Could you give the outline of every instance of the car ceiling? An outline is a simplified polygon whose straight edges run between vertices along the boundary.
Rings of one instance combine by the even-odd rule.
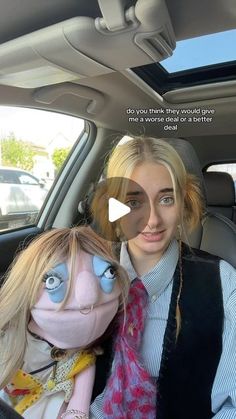
[[[163,137],[163,133],[156,124],[129,124],[125,109],[129,107],[134,108],[159,108],[163,106],[160,98],[128,70],[122,70],[75,80],[68,84],[64,93],[51,103],[39,102],[35,95],[39,89],[0,85],[0,103],[7,105],[13,104],[60,111],[85,118],[95,122],[97,126],[101,126],[115,130],[119,130],[136,134],[145,134]],[[0,44],[59,22],[78,16],[86,16],[94,18],[102,15],[97,0],[42,0],[38,2],[30,0],[1,0],[0,27]],[[197,106],[215,109],[216,113],[213,121],[210,125],[203,124],[196,129],[193,124],[182,124],[176,135],[187,139],[192,142],[200,157],[204,166],[213,158],[217,160],[231,160],[236,159],[235,135],[236,127],[235,109],[236,105],[236,94],[231,94],[230,97],[206,98],[196,101],[189,101],[188,105],[191,109]],[[166,5],[168,9],[176,40],[180,40],[202,35],[236,28],[236,11],[235,0],[201,0],[197,2],[193,0],[166,0]],[[103,105],[97,111],[92,113],[87,111],[90,103],[89,99],[77,95],[76,90],[78,86],[86,87],[96,94],[100,94]],[[137,2],[134,0],[122,1],[126,9]],[[75,90],[72,95],[69,89],[72,85]],[[178,104],[174,106],[186,107],[186,104]],[[173,136],[172,132],[167,132],[167,136]],[[227,140],[227,147],[223,146]],[[0,62],[0,75],[1,73],[1,60]],[[116,53],[122,54],[122,50]]]
[[[30,0],[1,0],[1,9],[4,13],[0,13],[0,43],[2,43],[20,36],[76,16],[87,16],[95,18],[102,15],[97,0],[42,0],[38,2]],[[197,2],[194,0],[167,0],[166,2],[174,29],[177,41],[178,40],[235,28],[236,14],[235,0],[200,0]],[[124,0],[124,4],[126,8],[135,3],[135,0]]]

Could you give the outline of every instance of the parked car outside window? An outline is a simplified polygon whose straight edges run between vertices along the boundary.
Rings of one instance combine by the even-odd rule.
[[[84,120],[60,113],[51,112],[35,109],[16,107],[0,107],[0,226],[0,231],[4,231],[35,224],[39,213],[45,201],[48,192],[61,169],[72,147],[79,137],[81,132],[84,128]]]
[[[0,167],[0,229],[8,227],[14,227],[34,221],[44,201],[48,191],[43,181],[38,179],[26,171],[15,169],[17,168]]]

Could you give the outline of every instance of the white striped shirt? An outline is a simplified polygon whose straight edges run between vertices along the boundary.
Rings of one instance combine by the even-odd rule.
[[[147,309],[147,316],[141,348],[141,354],[144,364],[151,376],[158,377],[161,359],[164,334],[167,322],[170,301],[173,283],[173,277],[178,259],[178,243],[174,240],[169,247],[161,259],[153,269],[140,278],[145,286],[149,296],[149,303]],[[225,261],[220,261],[220,272],[223,294],[224,316],[223,345],[223,349],[212,389],[212,409],[215,414],[213,419],[236,419],[236,270]],[[128,273],[131,282],[137,275],[130,260],[125,243],[121,248],[121,263]],[[90,419],[105,419],[102,410],[102,399],[103,395],[101,393],[91,405]]]

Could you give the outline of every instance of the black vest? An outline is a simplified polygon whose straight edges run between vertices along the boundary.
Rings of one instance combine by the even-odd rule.
[[[218,258],[198,250],[190,250],[184,245],[182,261],[183,286],[179,303],[181,316],[181,329],[176,343],[176,323],[175,319],[176,301],[178,293],[180,277],[179,272],[179,266],[176,268],[167,324],[164,338],[161,364],[159,377],[157,385],[158,392],[157,403],[157,419],[209,419],[214,415],[211,411],[211,391],[222,350],[223,312],[223,303]],[[96,397],[103,390],[111,363],[111,341],[107,341],[104,355],[97,359],[97,370],[93,396]]]

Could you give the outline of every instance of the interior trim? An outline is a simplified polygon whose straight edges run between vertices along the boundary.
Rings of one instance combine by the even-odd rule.
[[[81,98],[89,99],[90,101],[86,109],[89,114],[95,114],[102,110],[105,102],[105,99],[103,94],[92,88],[71,83],[66,83],[62,84],[50,86],[47,86],[37,89],[33,94],[34,101],[45,104],[50,104],[57,100],[60,97],[64,95],[72,95],[77,96]]]
[[[173,90],[168,92],[163,95],[163,98],[172,104],[176,104],[193,102],[206,100],[220,98],[232,97],[236,97],[236,81],[229,81],[227,82],[221,82],[185,88]]]

